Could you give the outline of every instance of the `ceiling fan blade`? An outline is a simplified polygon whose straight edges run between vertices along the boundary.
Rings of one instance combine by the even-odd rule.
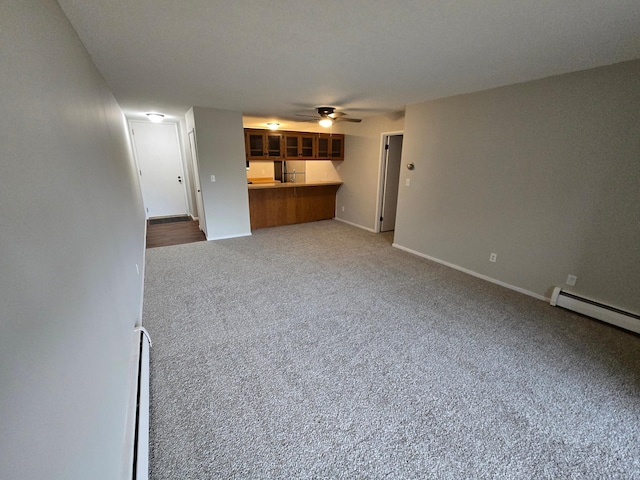
[[[316,115],[309,115],[299,114],[295,114],[295,116],[300,117],[304,117],[309,118],[318,119],[318,116]]]
[[[336,123],[337,122],[343,122],[343,121],[355,123],[359,123],[363,120],[360,119],[352,118],[341,117],[335,118]]]

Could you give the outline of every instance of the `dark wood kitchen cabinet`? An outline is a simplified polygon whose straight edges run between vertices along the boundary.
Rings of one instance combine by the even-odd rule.
[[[262,228],[331,219],[335,217],[336,199],[336,193],[342,182],[321,182],[313,184],[253,184],[248,187],[251,230]]]
[[[273,132],[269,130],[251,129],[245,129],[245,149],[248,160],[260,160],[279,159],[283,158],[283,136],[281,132]]]
[[[344,160],[344,148],[345,136],[341,134],[331,134],[289,131],[275,131],[249,128],[244,130],[245,138],[245,147],[247,160],[294,160],[325,160],[340,161]]]
[[[344,135],[340,134],[318,134],[317,149],[316,159],[327,159],[335,161],[340,161],[344,160]]]
[[[312,133],[292,132],[284,132],[284,139],[285,146],[284,151],[284,159],[312,160],[316,158],[316,148],[317,134]]]

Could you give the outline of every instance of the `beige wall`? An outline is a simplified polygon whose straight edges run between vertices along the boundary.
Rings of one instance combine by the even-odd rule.
[[[250,168],[246,170],[246,174],[247,178],[274,178],[274,162],[266,160],[267,161],[253,161],[249,162]]]
[[[125,436],[133,355],[134,326],[141,320],[145,215],[123,113],[57,3],[51,0],[31,0],[27,2],[3,2],[0,9],[0,159],[0,412],[0,479],[121,479],[123,466],[127,461]]]
[[[325,160],[306,161],[306,181],[309,182],[338,181],[342,181],[337,169],[344,162]]]
[[[401,246],[541,296],[549,296],[552,286],[563,286],[568,274],[578,275],[577,285],[567,290],[640,313],[640,60],[409,106],[406,110],[403,163],[415,162],[415,171],[402,174],[411,179],[410,188],[401,180],[395,242]],[[491,251],[498,254],[497,264],[488,262]]]
[[[337,132],[345,134],[345,160],[337,166],[337,172],[344,184],[338,189],[337,199],[336,218],[370,230],[375,230],[376,224],[376,211],[378,200],[379,177],[382,133],[402,131],[404,127],[404,115],[400,112],[392,115],[384,115],[366,118],[360,123],[339,123],[336,127]]]

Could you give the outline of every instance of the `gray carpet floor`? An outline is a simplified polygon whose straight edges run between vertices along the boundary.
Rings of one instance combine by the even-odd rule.
[[[144,322],[152,337],[151,378],[150,474],[152,479],[240,479],[605,478],[640,478],[640,337],[395,249],[388,234],[377,235],[334,221],[257,230],[251,237],[147,249]]]

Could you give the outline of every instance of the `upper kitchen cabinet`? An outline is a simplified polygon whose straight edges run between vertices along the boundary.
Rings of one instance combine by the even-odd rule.
[[[252,129],[245,129],[245,147],[248,160],[261,160],[278,159],[283,158],[283,135],[278,132],[273,132],[268,130]]]
[[[336,161],[340,161],[344,160],[344,134],[318,134],[317,145],[317,159],[327,159]]]
[[[282,159],[291,160],[327,160],[340,161],[344,160],[344,146],[345,136],[341,134],[331,134],[288,131],[282,131],[274,132],[270,130],[254,129],[246,128],[245,133],[245,144],[247,160],[278,160]]]
[[[317,134],[312,133],[292,132],[284,132],[284,139],[285,146],[284,151],[284,159],[312,160],[316,158],[316,146]]]

